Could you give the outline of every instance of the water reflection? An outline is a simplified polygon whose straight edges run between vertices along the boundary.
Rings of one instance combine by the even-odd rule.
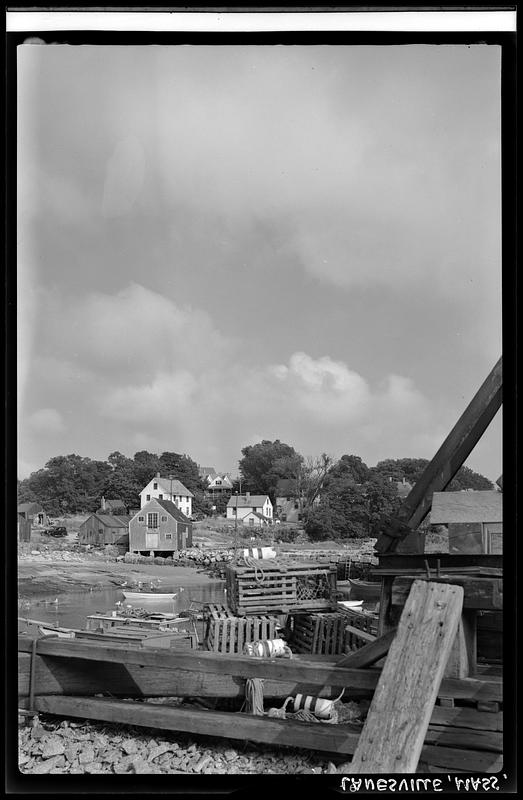
[[[77,592],[60,595],[56,598],[38,601],[32,604],[30,609],[24,609],[19,615],[64,627],[82,629],[86,628],[86,619],[90,614],[109,612],[118,608],[117,603],[121,603],[120,608],[128,604],[124,597],[122,589],[101,589],[90,592]],[[181,614],[193,603],[225,603],[225,582],[217,582],[193,585],[184,587],[177,585],[162,585],[162,591],[175,592],[176,596],[171,600],[147,601],[146,610]],[[133,603],[137,608],[139,603]]]

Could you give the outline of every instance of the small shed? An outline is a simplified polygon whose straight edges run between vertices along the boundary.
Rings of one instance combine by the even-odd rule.
[[[26,519],[22,514],[18,513],[17,516],[17,527],[18,541],[23,542],[29,542],[31,537],[31,524],[30,520]]]
[[[101,501],[100,508],[97,509],[96,513],[107,515],[117,515],[115,516],[126,515],[128,512],[128,508],[122,499],[118,498],[106,498],[102,496]]]
[[[168,500],[153,498],[142,507],[131,519],[129,525],[129,549],[131,553],[154,554],[167,554],[187,548],[192,547],[192,523],[174,503]]]
[[[46,526],[48,525],[48,518],[46,513],[42,506],[37,502],[27,502],[18,505],[17,511],[23,518],[29,521],[31,525]]]
[[[239,520],[244,526],[246,525],[251,527],[267,525],[272,524],[273,522],[272,518],[267,517],[260,513],[255,511],[251,511],[246,514]]]
[[[101,545],[105,545],[112,544],[122,546],[127,546],[129,542],[129,523],[130,517],[95,513],[88,517],[79,527],[78,540],[80,544]]]
[[[432,524],[440,524],[448,527],[450,553],[479,553],[502,554],[502,504],[503,494],[497,491],[462,491],[458,492],[434,492],[430,520]]]

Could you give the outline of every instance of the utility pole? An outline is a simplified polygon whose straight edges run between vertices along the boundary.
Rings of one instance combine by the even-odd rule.
[[[169,475],[170,485],[170,498],[171,502],[173,502],[172,487],[173,475],[171,474]]]
[[[234,539],[234,564],[237,565],[238,541],[238,520],[237,516],[238,510],[238,492],[235,492],[236,501],[235,508],[235,516]]]

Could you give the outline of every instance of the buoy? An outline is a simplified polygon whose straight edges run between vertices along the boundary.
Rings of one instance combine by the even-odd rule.
[[[340,699],[344,692],[344,689],[336,700],[328,700],[321,698],[299,694],[294,697],[291,696],[287,698],[284,704],[284,709],[288,704],[292,704],[293,713],[303,710],[311,713],[320,719],[330,719],[333,714],[335,702]]]
[[[289,649],[284,640],[282,639],[273,639],[271,640],[259,640],[245,645],[244,649],[244,653],[251,656],[268,658],[275,657],[280,657],[288,654]]]

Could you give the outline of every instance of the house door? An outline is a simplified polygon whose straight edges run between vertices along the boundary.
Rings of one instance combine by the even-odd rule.
[[[249,519],[249,524],[250,526],[254,526],[254,519],[252,518]]]
[[[154,533],[146,532],[145,539],[146,539],[145,544],[145,549],[153,549],[158,548],[159,542],[159,533]]]

